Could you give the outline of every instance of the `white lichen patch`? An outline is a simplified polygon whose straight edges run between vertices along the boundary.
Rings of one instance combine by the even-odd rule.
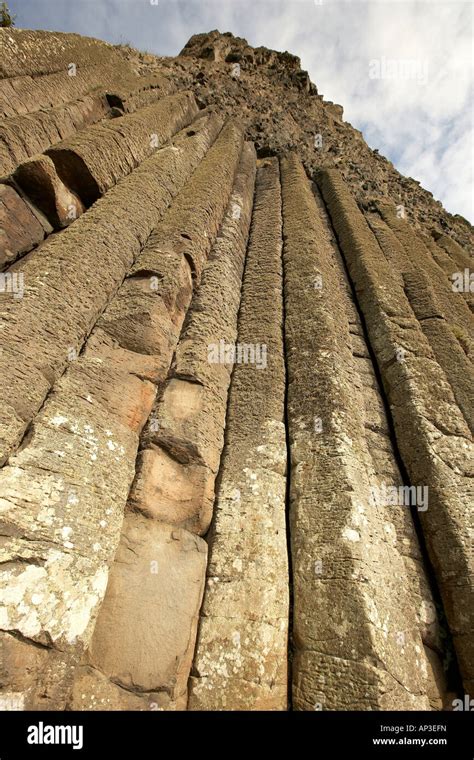
[[[30,565],[20,572],[15,573],[11,571],[3,573],[4,590],[0,612],[0,625],[5,630],[16,630],[28,638],[39,639],[47,636],[53,640],[64,639],[71,644],[76,642],[86,629],[91,619],[92,614],[103,598],[107,583],[108,571],[106,567],[99,568],[91,574],[90,563],[82,558],[78,561],[75,556],[55,549],[49,551],[45,566]]]
[[[343,538],[351,542],[356,542],[360,541],[360,533],[357,531],[353,529],[346,526],[343,530],[342,533]]]
[[[68,422],[68,418],[62,415],[58,414],[56,415],[50,420],[50,424],[54,426],[55,427],[59,427],[63,425]]]

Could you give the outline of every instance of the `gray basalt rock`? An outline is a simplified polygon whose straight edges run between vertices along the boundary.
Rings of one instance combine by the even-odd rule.
[[[416,316],[410,308],[407,296],[385,258],[364,218],[338,172],[329,170],[322,173],[319,181],[366,321],[369,338],[376,357],[392,412],[398,446],[413,485],[428,489],[429,503],[418,513],[440,589],[466,690],[470,690],[473,677],[472,640],[473,615],[472,492],[472,437],[467,424],[457,404],[451,387]]]

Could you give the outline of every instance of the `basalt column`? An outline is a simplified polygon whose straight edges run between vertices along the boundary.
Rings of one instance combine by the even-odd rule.
[[[201,616],[188,707],[192,710],[284,710],[287,706],[287,647],[289,604],[289,586],[285,518],[285,490],[286,450],[284,416],[285,376],[282,337],[281,204],[278,161],[265,161],[258,168],[255,200],[239,317],[238,341],[233,357],[236,361],[229,395],[225,446],[221,463],[214,518],[209,537],[210,553],[205,595]],[[229,352],[223,361],[232,361]]]
[[[187,683],[192,660],[199,611],[205,581],[207,545],[198,535],[201,515],[208,514],[209,504],[199,485],[206,481],[211,492],[217,464],[214,460],[214,475],[201,459],[219,458],[227,387],[221,374],[208,372],[207,340],[196,342],[194,356],[188,339],[192,333],[190,325],[211,319],[212,291],[222,285],[211,276],[216,267],[231,275],[234,259],[243,258],[252,190],[255,156],[249,144],[242,150],[242,134],[235,125],[229,123],[152,236],[129,281],[130,286],[101,324],[128,345],[138,336],[139,344],[154,341],[162,360],[156,383],[161,391],[165,358],[170,362],[191,296],[193,280],[198,286],[185,331],[179,344],[162,402],[152,410],[141,445],[136,477],[126,511],[121,540],[89,650],[76,676],[71,706],[82,709],[184,709],[187,699]],[[223,322],[238,309],[239,266],[237,261],[234,300],[221,301]],[[178,381],[183,393],[175,395],[176,372],[185,374],[189,387]],[[215,434],[212,448],[206,450],[207,437],[213,426]],[[237,201],[242,212],[241,220],[231,218]],[[232,233],[236,246],[225,246],[224,239]],[[145,329],[136,331],[142,314]],[[156,281],[156,289],[150,289],[150,277]],[[145,315],[139,309],[147,304]],[[144,301],[146,287],[150,296]],[[211,248],[211,260],[205,263]]]
[[[473,474],[472,437],[465,419],[456,401],[452,388],[420,323],[419,300],[412,310],[398,273],[394,272],[340,174],[335,169],[320,173],[319,181],[365,320],[392,413],[398,447],[413,485],[428,489],[428,507],[418,513],[442,597],[466,690],[471,694],[474,675],[474,594],[473,583],[474,575],[472,543],[473,503],[472,478]],[[467,311],[460,299],[456,309]]]
[[[397,541],[397,516],[371,500],[372,490],[380,485],[380,464],[372,460],[367,433],[367,400],[374,404],[365,387],[368,359],[362,336],[353,350],[354,313],[336,256],[330,243],[326,221],[314,198],[302,166],[294,155],[282,160],[285,326],[288,379],[288,416],[290,455],[290,524],[294,595],[293,644],[295,652],[293,664],[293,707],[300,710],[335,709],[426,709],[429,705],[426,689],[427,664],[405,563]]]
[[[189,136],[186,129],[177,136],[175,146],[160,150],[109,191],[90,209],[59,235],[50,238],[41,246],[41,255],[33,255],[15,264],[15,271],[24,278],[24,297],[17,299],[6,293],[0,299],[0,327],[2,331],[2,350],[0,364],[3,380],[0,390],[0,463],[4,462],[20,442],[25,430],[39,409],[56,378],[62,374],[71,354],[78,355],[86,336],[116,290],[173,198],[185,184],[213,141],[222,123],[217,116],[207,116],[198,121]]]

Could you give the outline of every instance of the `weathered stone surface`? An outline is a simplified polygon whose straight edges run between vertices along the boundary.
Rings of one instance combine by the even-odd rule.
[[[155,272],[156,263],[161,265],[167,258],[184,257],[191,271],[193,279],[199,284],[203,267],[219,229],[232,189],[233,181],[243,144],[242,130],[233,122],[227,122],[206,161],[193,176],[191,183],[184,187],[178,201],[153,232],[146,257],[141,257],[132,270],[137,275],[144,271]],[[173,297],[169,296],[168,286],[165,281],[158,290],[166,301]],[[193,136],[194,124],[188,133]],[[157,274],[162,272],[158,269]]]
[[[84,207],[78,196],[67,188],[58,176],[53,161],[47,156],[41,154],[21,163],[14,174],[14,179],[37,208],[41,210],[56,230],[66,227],[85,211]]]
[[[472,227],[459,215],[452,216],[416,181],[402,176],[345,121],[342,107],[324,100],[295,55],[250,46],[246,40],[215,32],[194,36],[175,59],[71,35],[0,28],[0,267],[0,522],[2,526],[0,612],[0,708],[65,710],[298,709],[451,709],[464,675],[464,690],[474,693],[472,494],[473,358]],[[411,509],[399,499],[407,487],[426,489]],[[254,141],[260,161],[254,198],[255,151],[245,139]],[[251,228],[243,290],[241,284],[250,220]],[[320,168],[324,198],[312,182]]]
[[[30,250],[44,238],[45,230],[28,205],[20,196],[14,188],[4,184],[0,184],[0,267],[2,268],[20,255]]]
[[[158,378],[167,371],[177,339],[164,349],[150,329],[138,330],[144,315],[135,311],[136,301],[130,297],[129,280],[125,280],[94,328],[80,357],[74,360],[35,419],[33,433],[1,472],[4,534],[12,537],[3,546],[8,588],[4,593],[3,628],[52,649],[48,658],[31,664],[27,683],[16,681],[14,673],[8,675],[25,706],[36,708],[46,704],[65,705],[71,685],[71,673],[89,642],[97,612],[105,591],[108,569],[118,543],[122,515],[133,476],[139,433],[152,408]],[[197,596],[181,594],[185,607],[183,615],[165,621],[172,634],[162,630],[164,638],[156,647],[181,646],[177,664],[174,648],[165,663],[158,663],[157,686],[147,691],[176,689],[169,699],[178,706],[185,704],[185,689],[192,658],[195,629],[205,576],[205,556],[194,571],[199,585]],[[189,193],[199,184],[199,176],[208,169],[220,172],[232,184],[232,173],[222,169],[222,155],[229,150],[231,167],[238,157],[239,142],[233,129],[227,128],[189,183]],[[208,549],[204,543],[168,525],[166,539],[142,547],[135,530],[122,534],[126,547],[136,538],[132,553],[141,549],[140,560],[146,562],[146,550],[159,550],[160,562],[170,543],[185,552],[196,546],[201,553]],[[110,671],[112,658],[119,669],[127,654],[110,640],[105,647],[109,658],[106,663],[100,643],[91,648],[92,661],[116,683],[122,676]],[[143,589],[140,566],[131,572],[136,581],[130,598],[126,599],[119,581],[117,617],[123,609],[127,619],[132,599],[147,611],[150,599],[136,599],[136,587]],[[111,685],[102,689],[101,704],[115,705],[120,693]],[[16,640],[5,639],[6,661],[15,663]],[[143,652],[130,672],[128,662],[122,665],[142,691],[137,665],[143,660]],[[133,324],[134,330],[119,341],[118,320]],[[149,536],[155,531],[134,515],[130,517],[131,524],[139,520],[138,533]],[[222,200],[216,192],[210,206],[217,214]],[[52,681],[53,665],[59,660],[62,673]],[[109,590],[103,610],[114,604],[114,592]],[[107,638],[108,626],[98,630],[99,642]],[[190,634],[182,622],[190,608]],[[173,568],[164,576],[173,589]],[[141,255],[146,256],[154,242],[151,237]],[[49,690],[45,697],[38,683],[47,683]],[[233,158],[229,142],[237,146],[237,155]],[[195,195],[197,204],[206,202],[204,196]],[[8,604],[22,597],[22,606]],[[137,634],[135,625],[130,632],[132,642]],[[225,185],[220,184],[220,195],[226,195]],[[111,691],[115,701],[106,702]],[[178,577],[182,578],[182,567],[177,568]],[[182,208],[179,196],[174,205]],[[117,572],[123,567],[118,558]],[[151,601],[157,588],[150,590]],[[145,638],[150,629],[144,624]],[[188,270],[189,289],[193,290]],[[165,609],[170,600],[162,600]]]
[[[106,676],[112,683],[122,687],[137,697],[147,695],[149,702],[155,702],[153,693],[161,695],[158,704],[161,709],[182,709],[186,703],[187,680],[192,660],[198,615],[203,593],[207,552],[207,545],[202,539],[186,531],[132,513],[125,517],[121,541],[110,577],[105,600],[100,613],[86,660],[87,664]],[[114,709],[106,704],[101,709]],[[129,703],[127,709],[137,709]]]
[[[470,257],[463,248],[451,237],[443,233],[435,233],[434,236],[437,245],[443,249],[457,265],[457,268],[472,267],[472,252]]]
[[[466,331],[472,319],[464,303],[460,303],[460,309],[451,308],[451,301],[457,302],[437,263],[434,277],[432,273],[433,263],[429,261],[427,249],[423,249],[424,255],[420,255],[412,246],[417,242],[405,232],[405,239],[412,244],[408,250],[389,226],[377,216],[373,215],[368,217],[369,224],[375,235],[382,251],[392,266],[393,277],[398,272],[398,281],[405,293],[425,335],[430,343],[437,361],[448,379],[457,402],[472,432],[474,428],[474,373],[472,361],[474,357],[474,342],[472,338],[472,330]],[[385,216],[393,218],[393,211],[388,207],[384,212]]]
[[[225,446],[222,459],[213,526],[211,530],[209,567],[190,688],[189,710],[285,710],[287,706],[287,660],[289,603],[285,511],[285,485],[286,451],[284,419],[285,374],[282,339],[281,260],[281,203],[278,162],[274,159],[266,162],[257,170],[256,193],[239,316],[238,344],[265,346],[265,362],[237,363],[234,368],[229,396]]]
[[[82,355],[56,386],[53,396],[60,394],[61,385],[69,375],[75,376],[79,370],[84,373],[90,362],[95,368],[94,383],[82,377],[83,395],[93,386],[114,388],[107,399],[107,409],[121,417],[132,432],[132,437],[126,431],[117,436],[118,445],[126,451],[127,463],[133,468],[139,433],[151,410],[157,384],[165,378],[178,337],[162,340],[163,334],[150,329],[149,315],[165,320],[166,305],[160,295],[151,290],[156,303],[145,310],[137,311],[136,291],[129,289],[138,283],[133,275],[124,281],[98,321]],[[125,702],[113,684],[130,689],[131,685],[121,683],[128,671],[139,692],[150,691],[149,701],[153,701],[153,692],[162,692],[157,704],[170,710],[185,706],[186,685],[192,658],[197,616],[205,580],[205,554],[200,569],[194,571],[201,580],[197,596],[181,594],[185,607],[183,615],[165,620],[163,631],[155,633],[157,651],[167,652],[168,660],[156,662],[156,684],[147,689],[140,682],[146,677],[136,669],[142,660],[149,669],[142,653],[133,667],[127,659],[137,647],[129,647],[137,635],[136,628],[130,629],[130,642],[126,645],[126,635],[122,636],[120,644],[113,638],[108,623],[98,624],[97,637],[77,675],[76,687],[72,700],[76,700],[83,678],[99,682],[100,704],[110,709],[118,703],[133,709],[143,709],[143,699],[132,699]],[[209,246],[215,236],[218,226],[215,215],[219,215],[223,199],[229,195],[241,145],[238,131],[229,125],[222,133],[187,185],[187,194],[178,196],[163,219],[163,225],[172,216],[180,230],[180,221],[189,221],[189,209],[185,200],[192,192],[198,214],[202,207],[209,208],[208,227]],[[138,540],[131,552],[138,552],[139,561],[147,563],[147,551],[158,551],[161,559],[175,539],[181,541],[184,553],[194,546],[200,552],[207,550],[206,545],[175,526],[166,526],[167,538],[155,545],[157,533],[142,517],[130,514],[130,524],[138,524],[138,532],[146,541]],[[139,604],[147,617],[156,589],[150,591],[150,598],[137,599],[136,588],[144,590],[141,575],[144,568],[140,565],[131,571],[136,583],[131,596],[126,596],[120,583],[110,586],[102,610],[113,609],[117,619],[123,613],[128,621],[132,602]],[[89,467],[83,465],[81,475],[105,505],[104,493],[114,492],[107,475],[97,463],[98,450],[94,450]],[[68,676],[89,641],[97,610],[95,605],[86,614],[88,625],[68,655],[67,670]],[[155,251],[159,225],[136,261],[140,267],[140,257],[149,258]],[[201,180],[206,172],[212,185],[212,172],[217,173],[214,195],[205,197]],[[191,298],[192,284],[189,268],[182,255],[187,271],[189,294],[181,309],[180,323]],[[91,672],[89,666],[91,662],[110,678],[112,683],[107,685],[100,676]],[[124,468],[114,477],[131,486],[130,471]],[[115,496],[115,509],[124,511],[123,492]],[[99,524],[106,519],[93,503],[91,510]],[[127,523],[122,537],[124,546],[131,548]],[[169,600],[161,599],[165,607],[155,612],[160,617],[169,606]],[[113,577],[121,572],[120,551]],[[167,582],[172,581],[174,569],[164,574]],[[74,483],[78,468],[73,468],[69,475]],[[113,551],[116,535],[108,543],[109,552]],[[110,553],[103,558],[101,567],[107,567]],[[190,612],[189,632],[183,621]],[[110,424],[104,413],[105,433]],[[119,327],[125,323],[132,329],[125,331]],[[149,631],[148,625],[144,625],[145,639]],[[64,680],[64,701],[68,681]],[[139,277],[138,284],[144,286],[144,279]],[[112,370],[117,374],[114,378],[109,377]],[[82,568],[82,576],[87,576],[87,570]],[[168,695],[163,706],[163,693]],[[131,593],[128,581],[126,594]],[[88,709],[94,706],[89,699]],[[192,590],[196,584],[190,580]]]
[[[228,124],[222,131],[215,143],[148,239],[146,246],[138,256],[116,298],[97,324],[102,327],[125,348],[159,355],[162,361],[154,382],[164,382],[179,336],[184,318],[192,297],[193,279],[190,263],[193,256],[201,263],[205,261],[216,237],[230,192],[242,144],[242,135],[234,125]],[[208,129],[216,131],[221,122],[212,117]],[[187,229],[193,229],[193,240],[188,242]],[[185,133],[189,141],[195,139],[192,134]],[[181,150],[175,147],[169,151]]]
[[[58,32],[24,30],[20,29],[2,28],[0,32],[0,49],[2,54],[0,58],[0,79],[32,75],[39,76],[67,69],[70,62],[76,63],[78,67],[94,65],[115,65],[119,70],[123,61],[111,44],[92,38]]]
[[[106,88],[114,88],[119,80],[123,92],[128,84],[133,89],[132,83],[135,79],[137,88],[140,81],[132,72],[125,62],[116,61],[115,65],[107,64],[97,66],[91,65],[72,68],[73,59],[60,70],[53,73],[33,77],[28,75],[15,77],[7,79],[0,79],[0,118],[6,118],[17,115],[31,114],[41,110],[50,109],[67,103],[87,94],[92,90],[105,91]]]
[[[398,446],[412,484],[430,489],[428,510],[419,513],[427,546],[441,592],[466,691],[472,688],[474,658],[472,636],[474,622],[472,548],[472,438],[449,385],[417,320],[410,308],[407,298],[387,262],[369,228],[338,172],[329,169],[320,175],[319,181],[367,326],[368,332],[391,408]]]
[[[173,197],[185,183],[213,141],[221,125],[219,119],[206,117],[194,126],[192,137],[185,131],[175,140],[175,146],[162,150],[146,161],[61,234],[43,244],[40,255],[18,263],[18,273],[24,276],[24,298],[3,296],[1,306],[2,353],[0,359],[3,382],[0,391],[5,397],[1,403],[0,423],[1,461],[18,445],[26,428],[41,405],[48,391],[67,364],[69,355],[77,355],[86,336],[116,289]]]
[[[156,711],[166,709],[170,710],[174,707],[166,692],[149,692],[141,693],[127,690],[111,681],[96,668],[85,665],[77,667],[68,708],[74,710],[102,711],[107,710]]]
[[[179,56],[169,59],[161,59],[152,66],[150,58],[135,51],[127,51],[125,58],[144,71],[166,71],[183,87],[193,89],[200,101],[246,123],[246,138],[254,141],[258,155],[282,155],[294,149],[311,177],[322,167],[339,167],[357,201],[365,206],[375,198],[388,199],[404,208],[406,216],[419,229],[449,234],[466,252],[474,246],[473,228],[458,215],[450,215],[429,192],[413,179],[400,174],[389,160],[366,144],[362,134],[349,123],[340,119],[340,110],[319,93],[316,84],[309,82],[307,72],[301,70],[299,57],[286,52],[280,52],[262,47],[254,48],[244,39],[215,31],[192,37]],[[233,76],[233,68],[237,62],[240,67],[239,76]]]
[[[129,84],[126,89],[123,84],[111,88],[106,92],[107,99],[111,107],[119,107],[123,112],[132,113],[139,109],[150,105],[166,95],[173,94],[176,90],[176,86],[170,78],[162,75],[155,75],[148,77],[140,77],[137,81],[134,88]]]
[[[436,262],[425,245],[422,238],[417,235],[406,219],[398,217],[392,204],[378,203],[377,207],[381,216],[394,233],[411,264],[411,268],[421,273],[425,278],[429,279],[429,286],[433,294],[433,301],[438,309],[440,309],[448,324],[454,328],[462,329],[473,341],[474,317],[470,312],[466,303],[461,299],[453,297],[452,283],[448,282],[441,267]],[[474,359],[474,343],[471,351]]]
[[[418,273],[404,273],[404,281],[405,291],[409,301],[433,350],[436,360],[444,372],[450,384],[457,403],[472,433],[474,434],[474,367],[472,362],[474,358],[474,345],[469,335],[462,343],[458,340],[456,330],[452,327],[447,319],[435,308],[435,299],[431,286],[426,277]],[[469,355],[466,354],[466,342],[469,346]]]
[[[120,179],[130,173],[134,168],[164,145],[174,134],[189,124],[199,111],[192,93],[180,93],[163,99],[156,104],[135,113],[101,123],[79,133],[48,150],[47,154],[53,161],[57,171],[64,183],[80,197],[88,207],[93,203]]]
[[[6,119],[0,124],[0,176],[10,174],[19,163],[34,155],[43,151],[51,145],[98,121],[106,116],[108,112],[108,106],[105,96],[90,94],[53,109],[22,116],[17,116]]]
[[[166,355],[149,329],[133,341],[129,339],[117,344],[117,319],[139,324],[142,314],[134,313],[134,302],[127,297],[129,280],[125,280],[101,317],[81,354],[58,382],[34,424],[34,432],[1,472],[4,533],[12,538],[3,548],[8,570],[8,591],[4,592],[3,629],[15,631],[31,641],[51,647],[64,672],[50,687],[55,705],[66,704],[73,669],[89,641],[96,616],[105,591],[108,569],[118,542],[123,511],[133,476],[139,433],[152,408],[159,372],[167,371],[176,340]],[[147,691],[176,689],[169,699],[182,706],[193,652],[193,637],[182,622],[191,603],[190,630],[195,631],[205,577],[206,544],[171,526],[157,548],[153,543],[149,551],[156,549],[161,557],[177,545],[183,553],[194,547],[203,555],[194,571],[198,581],[190,579],[191,593],[197,584],[196,594],[180,594],[186,608],[181,617],[164,620],[173,635],[163,631],[164,640],[156,646],[181,646],[177,666],[175,650],[168,652],[168,661],[158,663],[157,686]],[[189,193],[199,185],[199,177],[206,169],[220,173],[230,185],[228,191],[222,181],[212,200],[195,195],[197,205],[207,202],[216,214],[232,185],[233,172],[241,144],[234,129],[227,127],[189,184]],[[24,705],[35,708],[49,702],[38,690],[38,669],[43,683],[51,678],[44,675],[45,662],[30,667],[31,682],[14,684],[16,694],[22,685]],[[137,600],[135,587],[129,600],[123,599],[119,582],[119,617],[122,603],[128,620],[128,606],[133,600],[147,610],[148,599]],[[91,648],[92,661],[98,657],[101,671],[120,680],[104,661],[99,643]],[[107,651],[120,664],[126,655],[124,650],[117,650],[116,642],[108,642]],[[132,682],[139,685],[144,676],[124,662],[124,672],[132,672]],[[133,571],[136,587],[142,587],[142,566]],[[141,521],[137,532],[161,535]],[[169,594],[174,593],[173,568],[164,575],[170,586]],[[127,547],[137,531],[128,534],[126,528],[123,539]],[[230,165],[223,169],[222,155],[230,153]],[[113,603],[114,591],[109,591],[104,609]],[[13,662],[12,645],[7,639],[6,654]],[[18,601],[21,594],[22,608],[8,605],[8,600]],[[151,237],[141,255],[145,256],[154,242]],[[139,558],[147,563],[145,546]],[[135,627],[130,632],[133,643],[137,633]],[[183,580],[183,566],[175,572]],[[131,525],[141,518],[130,516]],[[165,609],[170,605],[160,594]],[[149,591],[152,600],[157,588]],[[182,207],[179,197],[174,205]],[[212,241],[212,225],[208,234]]]
[[[160,400],[153,412],[143,436],[137,476],[131,496],[133,507],[155,518],[203,534],[209,527],[214,499],[214,483],[218,470],[223,443],[227,395],[232,365],[210,355],[223,346],[231,346],[235,343],[241,282],[253,197],[255,170],[255,150],[248,143],[244,148],[227,210],[218,236],[204,269],[200,286],[193,299],[177,349],[172,371]]]
[[[90,638],[92,625],[105,592],[108,569],[118,543],[124,506],[134,473],[134,459],[138,443],[138,434],[149,412],[154,396],[154,385],[133,375],[133,366],[104,364],[100,356],[86,354],[74,362],[58,383],[35,422],[32,433],[20,452],[10,458],[9,463],[0,473],[1,486],[0,513],[4,539],[2,545],[2,588],[1,629],[20,636],[27,642],[45,647],[50,656],[36,665],[43,673],[41,679],[33,663],[28,671],[29,682],[16,684],[17,672],[8,673],[7,684],[24,687],[25,708],[64,708],[70,680],[70,670]],[[10,641],[5,640],[7,664],[10,654]],[[55,661],[60,662],[63,673],[57,672]],[[43,674],[49,665],[50,676]]]
[[[451,290],[466,301],[469,308],[474,314],[474,288],[469,281],[460,292],[455,284],[459,275],[472,274],[473,266],[473,256],[472,251],[467,251],[459,246],[450,236],[434,232],[435,241],[427,236],[424,237],[425,244],[431,252],[434,258],[447,274]]]
[[[396,534],[388,507],[371,504],[371,489],[381,485],[370,456],[365,435],[364,402],[359,366],[352,354],[347,306],[324,224],[303,169],[295,156],[282,160],[285,326],[288,373],[288,417],[291,464],[290,487],[290,525],[294,588],[293,637],[296,655],[293,667],[293,707],[297,709],[347,709],[347,699],[338,687],[338,668],[343,664],[346,680],[361,685],[356,696],[357,709],[425,709],[428,704],[419,672],[424,650],[404,562],[389,534]],[[309,362],[314,369],[310,376],[305,370]]]

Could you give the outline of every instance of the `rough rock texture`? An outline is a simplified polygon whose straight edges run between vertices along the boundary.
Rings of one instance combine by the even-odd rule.
[[[199,112],[192,93],[180,93],[134,113],[112,120],[80,133],[48,149],[47,154],[52,160],[61,179],[89,206],[143,161],[166,143],[178,131],[188,125]]]
[[[26,428],[39,408],[57,376],[61,374],[70,357],[78,354],[86,336],[143,247],[172,198],[184,184],[214,138],[219,125],[214,117],[208,116],[199,123],[191,135],[185,130],[176,141],[175,146],[162,149],[143,163],[60,235],[49,238],[41,247],[41,254],[20,260],[14,273],[23,276],[25,289],[23,298],[14,298],[15,294],[5,293],[0,304],[0,321],[2,332],[2,351],[0,359],[4,380],[0,394],[5,393],[0,420],[1,460],[5,459],[19,443]]]
[[[160,709],[185,709],[187,683],[193,654],[198,615],[203,593],[207,553],[207,542],[185,530],[129,513],[124,520],[122,539],[110,577],[107,593],[84,665],[79,669],[74,688],[73,705],[76,709],[133,709],[135,701],[139,699],[150,710],[155,702]],[[95,697],[95,683],[103,681],[104,674],[110,682],[101,699]],[[117,703],[116,686],[122,690],[121,698],[126,704]],[[93,682],[88,688],[84,679],[93,677]]]
[[[4,184],[0,184],[0,267],[4,267],[18,256],[30,250],[44,238],[45,234],[44,228],[31,209],[14,188]]]
[[[22,161],[90,124],[93,124],[106,116],[108,109],[108,105],[105,97],[98,95],[86,95],[79,99],[51,109],[5,119],[0,124],[0,175],[7,175]]]
[[[430,488],[427,508],[419,512],[428,549],[434,566],[467,692],[473,680],[473,652],[474,592],[472,534],[474,511],[472,436],[447,379],[401,285],[398,283],[367,223],[337,170],[328,170],[321,173],[320,183],[366,322],[370,341],[375,354],[393,416],[398,446],[413,485]]]
[[[72,223],[85,209],[83,203],[76,193],[63,183],[57,173],[55,165],[49,156],[40,154],[19,165],[13,175],[14,180],[27,196],[46,217],[54,229],[61,229]],[[22,249],[17,249],[16,254],[22,254]]]
[[[294,707],[302,709],[316,709],[312,701],[317,688],[323,709],[349,708],[348,695],[334,690],[335,675],[341,666],[352,684],[351,703],[359,709],[383,709],[390,704],[400,709],[427,708],[424,686],[427,670],[414,599],[409,592],[400,597],[396,590],[401,587],[411,592],[411,584],[399,546],[403,538],[411,538],[400,515],[392,515],[389,507],[369,504],[368,494],[382,480],[378,463],[371,456],[370,415],[383,435],[385,413],[380,403],[377,416],[378,384],[370,364],[362,330],[354,347],[351,342],[355,327],[359,327],[338,261],[328,239],[327,221],[318,207],[301,164],[294,156],[282,160],[285,286],[289,435],[292,470],[290,480],[290,531],[292,538],[294,601],[293,636],[296,656],[293,665]],[[384,465],[385,472],[392,465],[391,482],[402,482],[393,461]],[[314,369],[312,375],[303,371],[309,360]],[[367,389],[369,372],[373,389]],[[400,512],[405,507],[395,506],[392,510]]]
[[[238,328],[237,347],[254,344],[265,349],[261,356],[266,361],[253,361],[250,353],[235,364],[228,406],[226,441],[217,493],[207,581],[190,690],[189,709],[285,710],[287,705],[287,662],[289,599],[285,516],[285,496],[286,446],[284,420],[284,382],[281,247],[281,202],[278,161],[274,159],[259,167]]]
[[[209,362],[210,353],[222,343],[232,345],[236,338],[237,313],[240,299],[240,289],[253,196],[255,168],[255,153],[252,145],[248,144],[244,148],[227,211],[217,240],[204,270],[200,287],[193,301],[178,345],[174,362],[166,385],[144,432],[137,476],[131,495],[133,507],[156,518],[201,533],[207,532],[211,520],[214,498],[214,482],[218,472],[225,424],[227,395],[232,365],[219,362]]]
[[[217,32],[194,35],[177,58],[164,58],[74,35],[0,28],[0,642],[0,706],[6,709],[153,710],[320,710],[451,709],[453,699],[474,690],[473,511],[473,340],[472,227],[460,215],[452,216],[413,179],[402,177],[343,117],[343,107],[324,100],[294,54],[250,47],[245,40]]]

